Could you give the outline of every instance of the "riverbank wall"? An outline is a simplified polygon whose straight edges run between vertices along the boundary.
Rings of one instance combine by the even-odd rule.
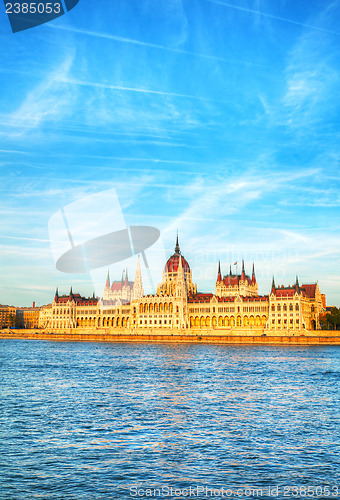
[[[72,330],[61,331],[23,330],[1,330],[0,339],[23,339],[30,340],[63,341],[104,342],[140,342],[163,343],[199,343],[222,344],[261,344],[276,345],[280,344],[287,345],[340,345],[340,332],[320,330],[312,331],[292,331],[286,332],[255,330],[242,330],[235,329],[227,331],[221,329],[207,330],[196,330],[192,329],[184,330],[145,329],[141,330],[136,330],[101,328],[96,329],[86,328],[79,328]]]

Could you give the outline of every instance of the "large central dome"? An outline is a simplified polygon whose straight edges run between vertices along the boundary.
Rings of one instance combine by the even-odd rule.
[[[176,272],[178,271],[180,259],[181,259],[182,263],[183,270],[186,274],[186,272],[190,272],[190,268],[188,263],[186,259],[181,255],[181,253],[178,241],[178,235],[177,237],[175,249],[175,252],[168,260],[165,266],[165,271],[166,271],[170,273]]]

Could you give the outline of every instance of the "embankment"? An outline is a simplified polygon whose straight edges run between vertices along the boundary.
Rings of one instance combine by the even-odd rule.
[[[103,329],[75,329],[77,330],[51,332],[36,330],[1,330],[0,339],[20,339],[54,341],[74,341],[97,342],[131,342],[196,343],[229,344],[308,345],[340,345],[340,331],[304,331],[303,335],[301,331],[279,332],[263,332],[263,330],[227,330],[190,330],[179,330],[175,331],[167,330],[149,330]]]

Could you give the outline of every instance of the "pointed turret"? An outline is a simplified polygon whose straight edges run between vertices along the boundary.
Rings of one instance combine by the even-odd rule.
[[[108,269],[106,284],[106,288],[110,288],[110,278],[109,271]]]
[[[140,257],[138,256],[137,266],[136,271],[132,294],[133,299],[137,299],[141,298],[144,294],[141,271],[140,264]]]
[[[69,298],[72,299],[73,297],[72,285],[70,289]]]
[[[128,270],[126,270],[125,278],[124,285],[127,286],[128,284]]]
[[[232,276],[231,263],[230,266],[230,271],[229,275]]]
[[[178,236],[178,231],[177,233],[176,244],[175,248],[175,252],[176,254],[180,254],[181,253],[179,245]]]
[[[59,295],[58,290],[58,286],[56,289],[55,295],[55,299],[54,299],[56,303],[58,301]]]
[[[253,262],[252,273],[252,284],[256,284],[256,280],[254,267],[254,263]]]
[[[124,283],[124,271],[126,270],[123,270],[122,273],[121,282]]]
[[[296,275],[296,279],[295,288],[298,293],[300,290],[298,278]]]
[[[182,275],[183,273],[183,267],[182,260],[182,256],[179,257],[178,268],[178,276]]]
[[[245,271],[244,264],[244,260],[242,260],[242,267],[241,280],[244,281],[245,281]]]
[[[220,265],[220,261],[219,260],[218,270],[217,281],[220,282],[222,281],[222,278]]]
[[[182,261],[182,257],[180,254],[179,259],[179,260],[177,276],[176,291],[176,295],[179,297],[184,297],[186,293],[186,289],[184,273],[183,265]]]
[[[273,275],[272,283],[272,287],[271,292],[275,294],[276,289],[274,277]]]

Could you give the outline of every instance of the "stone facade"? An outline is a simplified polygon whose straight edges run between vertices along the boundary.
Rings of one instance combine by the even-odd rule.
[[[99,328],[155,329],[174,330],[215,328],[229,330],[236,328],[242,330],[260,329],[272,331],[314,330],[320,328],[319,318],[323,305],[323,301],[318,284],[299,285],[298,279],[293,287],[275,287],[274,279],[270,295],[259,296],[257,283],[253,264],[251,277],[245,273],[244,262],[240,276],[230,273],[222,278],[220,263],[214,293],[197,293],[197,285],[193,283],[189,264],[181,253],[177,238],[174,254],[169,258],[163,271],[162,281],[158,286],[155,295],[144,295],[139,259],[135,280],[129,288],[129,300],[122,297],[107,301],[108,295],[104,295],[103,299],[85,298],[71,292],[68,296],[59,297],[57,292],[49,311],[42,311],[40,316],[44,318],[45,328],[56,329],[75,329],[80,327]],[[111,287],[108,275],[107,289]]]

